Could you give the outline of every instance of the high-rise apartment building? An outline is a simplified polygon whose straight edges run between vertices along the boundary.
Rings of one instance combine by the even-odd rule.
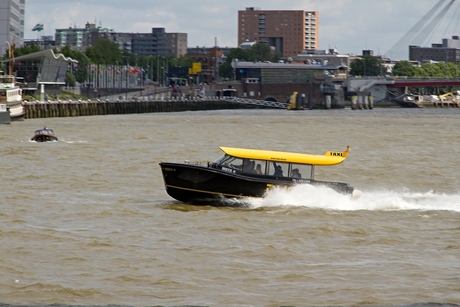
[[[60,47],[69,46],[75,49],[85,50],[88,47],[92,46],[96,43],[98,39],[102,38],[106,38],[109,34],[114,32],[114,30],[110,28],[97,27],[96,24],[86,22],[85,28],[72,27],[60,29],[55,29],[55,46]]]
[[[1,0],[0,3],[0,55],[4,55],[8,49],[8,45],[7,42],[12,45],[14,44],[19,47],[22,46],[24,37],[24,32],[25,0]]]
[[[187,53],[187,33],[166,33],[165,28],[152,28],[152,33],[135,33],[132,37],[132,52],[139,56],[142,55],[148,56],[155,55],[160,55],[165,56],[170,55],[178,57]]]
[[[286,10],[262,10],[253,7],[249,7],[244,10],[238,11],[238,46],[245,42],[263,42],[267,43],[282,53],[283,57],[295,56],[307,49],[318,49],[319,44],[318,39],[319,24],[318,11]]]
[[[187,52],[187,48],[188,34],[186,33],[167,33],[167,49],[168,55],[173,55],[171,56],[179,57],[186,54]]]

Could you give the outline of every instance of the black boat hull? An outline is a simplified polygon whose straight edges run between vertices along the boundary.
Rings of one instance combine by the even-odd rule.
[[[298,184],[326,185],[339,192],[347,194],[352,193],[353,189],[345,183],[335,182],[327,182],[308,180],[296,180],[292,178],[258,175],[244,175],[234,172],[201,165],[162,162],[160,164],[167,193],[173,198],[182,202],[189,203],[202,203],[206,204],[222,202],[229,198],[259,197],[263,197],[269,189],[278,186],[288,187]]]
[[[49,142],[58,141],[58,138],[56,136],[50,135],[36,135],[30,140],[37,142]]]

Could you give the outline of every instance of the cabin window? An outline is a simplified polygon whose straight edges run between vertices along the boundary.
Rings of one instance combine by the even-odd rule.
[[[253,173],[257,175],[265,175],[266,173],[266,161],[260,160],[253,160],[254,162],[255,167]]]
[[[312,165],[298,164],[294,164],[294,163],[290,165],[289,173],[289,177],[293,178],[312,179]]]
[[[229,166],[233,169],[237,170],[238,171],[242,171],[244,167],[245,169],[247,166],[243,160],[244,159],[232,157],[232,159],[228,161],[228,166]]]
[[[242,172],[250,174],[254,173],[255,167],[255,162],[253,160],[249,159],[243,159],[243,163],[241,168]]]
[[[266,161],[250,159],[243,159],[242,170],[243,173],[261,175],[265,175],[265,169]]]
[[[289,163],[270,161],[272,162],[267,163],[267,169],[266,173],[271,176],[282,177],[286,177],[290,175],[288,175],[289,167]]]

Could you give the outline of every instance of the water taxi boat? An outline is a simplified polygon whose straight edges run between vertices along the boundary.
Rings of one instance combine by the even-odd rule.
[[[314,180],[315,166],[330,166],[342,163],[346,158],[350,149],[349,147],[340,152],[329,151],[322,155],[316,155],[297,153],[225,147],[219,147],[225,154],[213,162],[204,165],[187,162],[183,163],[161,162],[160,164],[167,193],[173,198],[185,203],[206,204],[224,201],[229,198],[263,197],[270,188],[282,186],[287,187],[299,184],[323,185],[345,194],[352,194],[353,188],[346,183]]]
[[[31,141],[41,142],[45,142],[58,141],[58,139],[55,135],[53,130],[48,128],[46,126],[42,129],[36,130],[34,135],[31,139]]]

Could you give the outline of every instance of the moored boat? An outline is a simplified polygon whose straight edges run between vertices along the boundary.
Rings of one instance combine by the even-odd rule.
[[[8,109],[7,108],[6,104],[0,104],[0,124],[10,124],[11,119],[10,118],[10,113]]]
[[[224,147],[219,147],[225,154],[213,162],[206,165],[186,163],[161,162],[160,164],[167,193],[172,197],[186,203],[205,204],[218,203],[230,198],[263,197],[267,191],[274,187],[288,187],[299,184],[308,184],[329,187],[341,193],[348,194],[353,193],[353,188],[346,183],[340,182],[315,180],[314,175],[316,166],[330,166],[342,163],[346,158],[350,149],[348,146],[343,152],[327,152],[323,155],[316,155],[286,152]]]
[[[10,112],[11,121],[23,120],[25,116],[25,109],[23,105],[22,92],[21,88],[15,84],[15,77],[12,75],[0,75],[0,104],[5,104]]]
[[[34,135],[31,139],[31,141],[41,142],[45,142],[58,141],[58,137],[55,135],[53,130],[46,127],[46,126],[42,129],[39,129],[35,131]]]

